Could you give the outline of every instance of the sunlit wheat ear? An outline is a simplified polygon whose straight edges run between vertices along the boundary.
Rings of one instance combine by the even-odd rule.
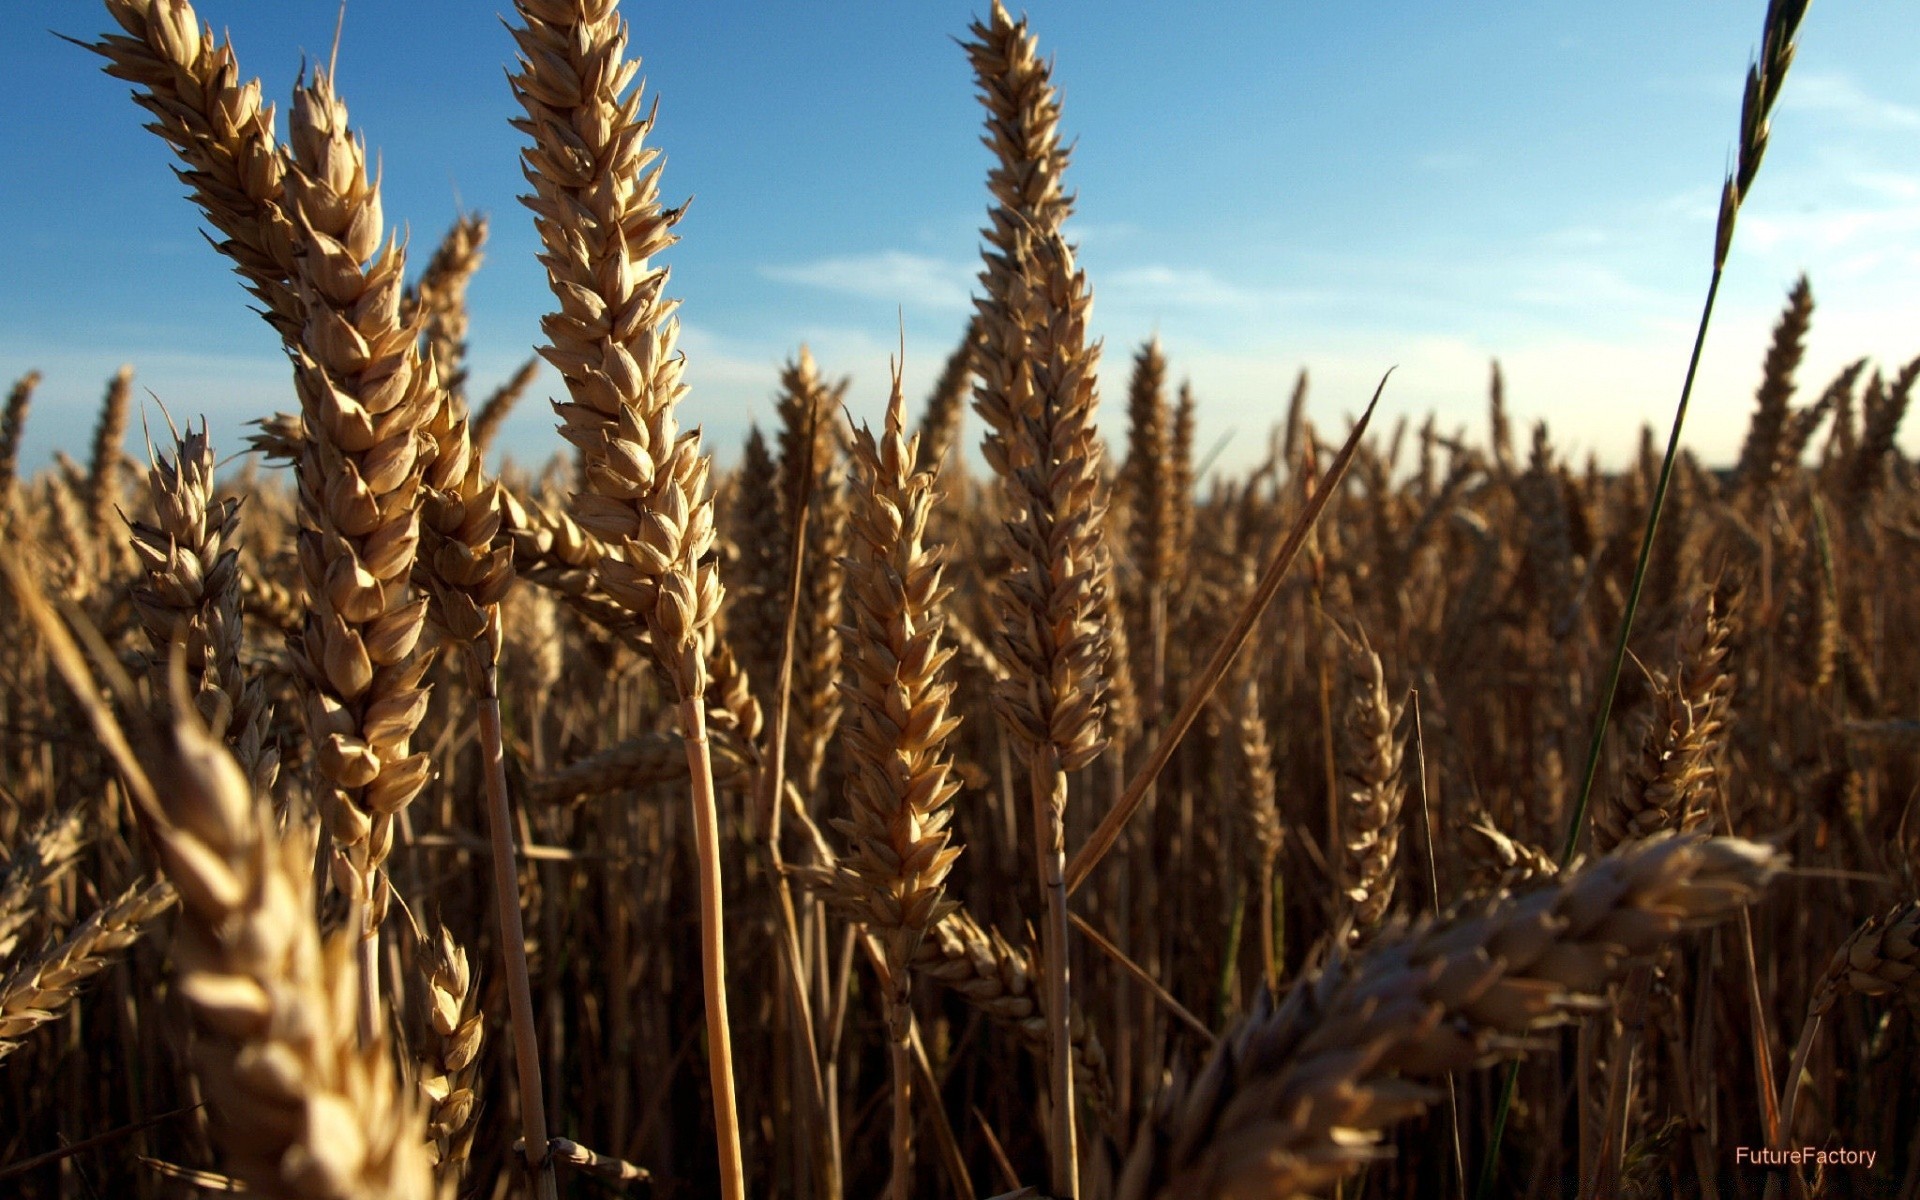
[[[1489,898],[1460,913],[1387,930],[1360,951],[1338,950],[1276,1005],[1266,1001],[1224,1041],[1202,1072],[1164,1097],[1151,1127],[1134,1146],[1117,1194],[1123,1200],[1182,1197],[1290,1197],[1320,1194],[1382,1154],[1380,1140],[1387,1128],[1422,1112],[1445,1093],[1432,1086],[1450,1072],[1523,1053],[1539,1030],[1597,1008],[1596,993],[1630,964],[1670,944],[1685,928],[1721,919],[1753,900],[1782,863],[1778,853],[1752,842],[1687,835],[1631,844],[1563,879],[1520,895]]]
[[[947,669],[954,651],[941,645],[943,600],[940,552],[924,544],[937,477],[917,469],[919,446],[905,431],[904,401],[897,369],[881,434],[864,427],[854,432],[847,555],[844,564],[847,593],[843,691],[848,706],[843,731],[847,767],[846,816],[833,820],[852,845],[830,877],[829,893],[880,939],[890,987],[887,1003],[895,1113],[893,1161],[895,1195],[907,1194],[913,1124],[910,1103],[911,964],[916,948],[932,927],[956,908],[943,894],[947,875],[961,852],[948,828],[959,783],[952,775],[947,742],[961,724],[948,708],[953,692]]]
[[[153,828],[161,860],[182,901],[173,947],[178,990],[196,1030],[194,1060],[230,1170],[258,1195],[289,1198],[424,1197],[434,1195],[423,1110],[404,1094],[391,1066],[384,1035],[362,1048],[356,1029],[361,990],[351,929],[323,944],[312,914],[311,852],[303,838],[280,835],[231,757],[188,717],[143,752],[159,810]]]
[[[1402,774],[1402,745],[1397,730],[1403,711],[1388,696],[1379,657],[1363,639],[1347,647],[1343,720],[1340,730],[1340,810],[1342,847],[1342,881],[1352,916],[1351,940],[1361,941],[1381,925],[1390,907],[1398,877],[1398,855],[1405,784]]]
[[[219,41],[185,0],[106,0],[106,8],[125,34],[105,36],[89,47],[108,60],[107,73],[137,86],[133,99],[156,118],[151,128],[172,146],[184,165],[181,175],[197,204],[220,235],[214,244],[229,257],[263,308],[263,314],[290,345],[299,341],[305,314],[295,282],[298,235],[284,201],[285,160],[274,136],[274,107],[262,103],[258,80],[242,80],[230,42]]]
[[[1730,614],[1719,610],[1712,587],[1702,586],[1684,615],[1676,662],[1653,673],[1654,706],[1639,730],[1639,752],[1628,767],[1622,786],[1599,797],[1594,808],[1593,845],[1602,853],[1624,842],[1659,832],[1689,830],[1707,820],[1707,799],[1716,770],[1715,759],[1724,740],[1735,679],[1725,665],[1733,624]]]
[[[170,697],[174,655],[180,654],[188,691],[200,716],[231,749],[257,794],[270,794],[278,772],[278,752],[268,741],[269,704],[264,686],[244,665],[242,588],[239,552],[240,500],[215,498],[215,455],[203,425],[176,437],[171,457],[155,456],[147,476],[153,519],[131,524],[131,545],[141,570],[131,596],[149,642],[148,671],[156,697]]]
[[[921,456],[919,465],[922,469],[942,472],[950,477],[965,475],[958,459],[950,460],[953,448],[957,444],[968,401],[972,393],[974,364],[978,351],[979,328],[977,320],[970,318],[960,341],[946,361],[929,395],[917,429]]]
[[[774,707],[773,689],[778,685],[783,654],[790,566],[778,474],[776,463],[758,426],[751,427],[744,449],[731,514],[731,536],[737,548],[728,589],[729,603],[725,612],[726,638],[751,680],[762,708]]]
[[[437,447],[426,430],[442,403],[431,361],[422,356],[418,329],[398,317],[405,265],[403,253],[385,233],[378,190],[368,174],[364,144],[349,130],[347,110],[323,71],[297,89],[291,113],[285,203],[297,231],[296,286],[305,318],[292,349],[305,434],[297,468],[301,505],[300,560],[311,604],[296,651],[309,688],[308,724],[322,781],[320,808],[329,833],[345,855],[343,876],[366,911],[366,929],[377,931],[389,901],[380,870],[392,848],[394,819],[428,781],[430,757],[412,750],[411,739],[427,707],[427,691],[419,682],[429,660],[417,651],[427,605],[409,589],[420,535],[419,511],[424,471]]]
[[[518,0],[518,62],[510,84],[524,114],[512,123],[532,141],[522,154],[542,256],[559,309],[542,320],[549,345],[540,351],[567,383],[567,399],[555,404],[563,436],[580,453],[586,490],[574,497],[575,519],[607,546],[597,571],[600,587],[629,616],[622,633],[649,650],[675,694],[688,750],[699,881],[707,1044],[723,1196],[738,1200],[745,1192],[727,1002],[719,830],[706,733],[705,695],[715,624],[722,602],[708,458],[696,433],[681,434],[675,413],[685,387],[674,302],[665,295],[669,272],[649,260],[673,244],[679,211],[662,208],[655,149],[644,141],[654,121],[641,115],[637,61],[626,56],[627,26],[608,0]]]
[[[459,1179],[467,1168],[479,1114],[478,1089],[484,1031],[473,974],[464,948],[442,927],[415,948],[416,966],[424,985],[430,1037],[418,1060],[419,1084],[427,1102],[429,1136],[434,1149],[436,1175],[443,1179]]]
[[[509,378],[498,386],[477,409],[471,425],[471,437],[475,453],[484,458],[513,410],[529,389],[540,368],[540,359],[536,356],[526,360]]]
[[[468,314],[466,297],[469,284],[484,259],[483,249],[488,235],[488,220],[480,214],[463,214],[456,219],[427,262],[416,284],[409,288],[403,300],[403,317],[410,321],[418,314],[424,330],[428,355],[433,359],[445,390],[458,408],[466,408]]]
[[[173,906],[176,898],[173,886],[165,882],[137,885],[100,909],[43,953],[23,960],[0,979],[0,1060],[4,1060],[35,1029],[62,1016],[88,981],[118,960],[121,954],[142,936],[147,926]]]
[[[1755,404],[1736,468],[1741,489],[1757,499],[1764,500],[1782,471],[1797,462],[1797,454],[1790,461],[1786,452],[1793,415],[1789,406],[1796,387],[1795,375],[1802,360],[1814,306],[1810,284],[1803,273],[1789,293],[1787,304],[1775,326]]]

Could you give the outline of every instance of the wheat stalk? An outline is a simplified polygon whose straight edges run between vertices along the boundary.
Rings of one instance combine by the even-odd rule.
[[[672,244],[679,213],[661,208],[653,149],[643,141],[653,118],[640,116],[641,93],[631,87],[640,64],[625,57],[626,27],[611,0],[518,0],[520,62],[511,84],[526,115],[513,122],[533,143],[522,155],[536,194],[526,198],[545,249],[543,260],[561,308],[542,321],[551,345],[541,352],[565,378],[570,399],[556,404],[563,436],[581,453],[588,491],[575,497],[576,519],[609,547],[599,571],[601,585],[649,637],[652,652],[678,696],[690,765],[699,867],[709,1064],[723,1196],[739,1200],[744,1190],[725,980],[719,840],[704,708],[706,660],[723,594],[713,549],[713,509],[707,486],[711,465],[695,433],[680,434],[674,412],[683,392],[674,303],[664,296],[669,272],[647,261]]]
[[[986,340],[1003,351],[984,372],[976,403],[992,431],[987,454],[1006,484],[1012,515],[1005,529],[1012,565],[998,599],[1009,676],[994,688],[995,708],[1026,761],[1032,792],[1036,862],[1048,913],[1042,939],[1048,971],[1048,1010],[1056,1019],[1052,1050],[1054,1191],[1065,1196],[1077,1195],[1077,1163],[1066,1013],[1069,1007],[1065,866],[1065,823],[1069,774],[1091,763],[1106,746],[1102,731],[1105,663],[1110,649],[1101,532],[1106,506],[1095,427],[1097,344],[1088,344],[1086,328],[1091,296],[1067,246],[1057,233],[1031,229],[1032,243],[1021,251],[1028,268],[1005,295],[992,295],[981,307]]]
[[[941,554],[923,543],[938,475],[917,469],[920,443],[906,435],[904,401],[897,366],[881,435],[863,426],[853,436],[849,551],[845,563],[847,594],[845,677],[841,685],[849,710],[844,732],[849,817],[833,822],[850,838],[852,852],[838,860],[835,894],[881,942],[888,983],[887,1014],[894,1101],[892,1196],[908,1198],[911,1174],[911,960],[926,932],[956,907],[943,897],[946,876],[960,853],[947,828],[959,782],[953,778],[946,743],[961,723],[947,711],[954,687],[945,678],[953,650],[941,647]]]

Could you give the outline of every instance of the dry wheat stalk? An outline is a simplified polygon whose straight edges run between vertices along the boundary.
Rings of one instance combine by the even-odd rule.
[[[570,763],[528,783],[524,795],[532,804],[563,804],[646,787],[683,778],[688,770],[681,739],[675,734],[653,732],[636,735]],[[719,717],[710,711],[714,777],[719,783],[740,779],[752,769],[751,747],[730,732],[718,728]]]
[[[655,149],[644,143],[653,118],[640,116],[641,93],[633,87],[639,64],[625,55],[627,30],[612,0],[517,0],[519,61],[511,86],[526,115],[513,125],[533,140],[522,156],[536,194],[526,198],[544,247],[542,258],[561,309],[542,320],[550,345],[541,352],[565,378],[570,399],[556,404],[563,436],[581,452],[587,491],[575,497],[575,516],[583,527],[608,544],[599,572],[602,587],[650,637],[652,653],[677,693],[690,764],[700,885],[709,1064],[724,1197],[739,1200],[745,1189],[727,1013],[718,825],[705,725],[706,659],[722,597],[708,479],[711,467],[695,433],[681,435],[674,414],[684,387],[674,303],[664,295],[669,273],[648,260],[672,244],[678,215],[659,202]]]
[[[1387,917],[1398,875],[1397,856],[1405,785],[1401,777],[1402,745],[1396,733],[1403,707],[1389,700],[1380,659],[1362,636],[1347,647],[1344,715],[1340,729],[1341,882],[1352,913],[1351,940],[1356,943],[1371,935]]]
[[[40,1026],[59,1018],[89,979],[116,960],[120,953],[139,939],[148,924],[171,907],[176,899],[173,885],[163,882],[135,885],[73,929],[64,939],[36,956],[22,961],[0,980],[0,1061],[21,1045],[20,1040]]]
[[[173,655],[181,655],[188,695],[217,738],[225,739],[257,794],[270,793],[278,773],[278,752],[268,741],[269,704],[263,684],[249,675],[243,664],[242,592],[238,548],[240,500],[214,497],[214,452],[203,426],[176,437],[172,459],[154,456],[148,475],[154,522],[133,522],[130,541],[142,572],[131,596],[150,643],[149,672],[156,696],[169,696]]]
[[[1099,535],[1107,515],[1095,425],[1098,345],[1088,343],[1086,324],[1091,298],[1084,277],[1059,233],[1035,229],[1019,254],[1026,267],[1007,291],[980,302],[985,341],[1002,351],[984,364],[975,402],[991,430],[986,454],[1006,486],[1011,515],[1005,527],[1012,568],[996,593],[1009,676],[993,689],[995,709],[1025,760],[1031,784],[1037,868],[1048,915],[1043,934],[1049,986],[1048,1011],[1057,1016],[1052,1057],[1055,1115],[1053,1158],[1055,1192],[1071,1197],[1078,1192],[1071,1070],[1065,1016],[1070,1006],[1066,956],[1065,819],[1068,775],[1095,760],[1103,748],[1104,668],[1109,653],[1106,560]]]
[[[1424,1111],[1437,1095],[1427,1081],[1526,1050],[1532,1033],[1596,1007],[1595,994],[1629,962],[1660,950],[1685,928],[1721,918],[1754,898],[1781,861],[1776,852],[1754,843],[1686,835],[1633,843],[1559,881],[1522,895],[1490,899],[1464,912],[1389,930],[1360,951],[1339,950],[1275,1008],[1267,999],[1227,1038],[1194,1082],[1165,1096],[1155,1125],[1134,1146],[1118,1191],[1119,1200],[1196,1196],[1233,1200],[1318,1194],[1380,1155],[1379,1139],[1388,1126]]]
[[[1593,813],[1593,845],[1602,853],[1624,842],[1665,830],[1691,830],[1707,818],[1705,799],[1714,779],[1714,758],[1722,740],[1734,681],[1724,668],[1732,626],[1732,616],[1718,611],[1712,587],[1701,587],[1685,615],[1673,674],[1653,673],[1654,706],[1641,731],[1639,754],[1629,766],[1621,788],[1602,796]]]
[[[465,1172],[474,1139],[481,1050],[484,1028],[465,950],[443,926],[434,937],[416,946],[416,966],[422,978],[431,1034],[428,1045],[418,1057],[419,1084],[427,1103],[427,1131],[435,1150],[435,1173],[443,1180],[458,1180]]]
[[[105,0],[108,12],[130,36],[108,35],[89,47],[108,60],[107,73],[141,88],[133,99],[157,118],[150,127],[173,147],[186,166],[180,175],[210,223],[224,236],[216,246],[233,261],[251,291],[265,306],[263,314],[290,345],[300,340],[304,317],[301,298],[294,283],[299,236],[284,202],[285,163],[273,133],[274,109],[262,103],[258,80],[242,82],[230,43],[217,41],[186,0]]]
[[[11,957],[23,929],[41,912],[34,900],[40,890],[58,881],[72,866],[86,840],[81,809],[75,808],[49,814],[17,839],[0,871],[0,964]],[[17,802],[7,796],[7,803],[17,806]]]

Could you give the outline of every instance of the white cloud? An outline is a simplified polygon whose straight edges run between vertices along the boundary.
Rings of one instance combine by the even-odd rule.
[[[917,308],[941,311],[967,311],[977,268],[972,264],[958,264],[934,257],[894,250],[869,254],[831,257],[806,263],[764,266],[760,274],[769,279]]]
[[[1848,76],[1837,74],[1797,75],[1785,90],[1782,106],[1785,111],[1800,110],[1828,115],[1855,127],[1880,130],[1920,130],[1920,109],[1871,96]]]

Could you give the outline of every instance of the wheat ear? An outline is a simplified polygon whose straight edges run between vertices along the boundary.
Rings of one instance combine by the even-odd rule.
[[[411,322],[417,313],[421,318],[428,353],[434,359],[444,390],[463,408],[467,373],[467,336],[470,323],[466,300],[468,287],[484,258],[483,250],[488,234],[488,221],[480,214],[460,214],[444,236],[403,301],[403,318]]]
[[[626,56],[627,28],[612,0],[518,0],[520,60],[511,85],[526,114],[513,124],[533,141],[523,154],[545,266],[561,309],[542,320],[550,345],[542,352],[566,381],[569,398],[556,404],[563,436],[581,452],[587,491],[575,497],[575,517],[609,548],[599,570],[602,586],[630,615],[629,634],[645,632],[652,653],[676,692],[689,757],[698,863],[709,1062],[723,1197],[740,1200],[744,1187],[727,1005],[718,822],[707,741],[704,697],[708,654],[722,597],[709,480],[711,465],[695,433],[681,434],[674,415],[684,386],[674,302],[664,295],[669,272],[647,261],[672,244],[679,213],[662,208],[640,93],[633,85],[640,64]]]
[[[20,449],[33,394],[42,379],[39,371],[29,371],[14,382],[8,393],[3,416],[0,416],[0,522],[9,523],[13,520]]]
[[[959,343],[949,355],[927,399],[917,430],[922,457],[919,466],[926,470],[953,472],[959,469],[958,464],[949,465],[948,460],[958,438],[968,399],[971,394],[979,331],[978,319],[970,319]]]
[[[1622,788],[1603,796],[1594,810],[1593,845],[1603,853],[1624,842],[1664,830],[1691,830],[1707,817],[1705,798],[1714,780],[1715,755],[1723,739],[1733,687],[1725,662],[1733,624],[1727,615],[1717,611],[1713,588],[1702,586],[1684,616],[1677,662],[1673,673],[1655,672],[1653,710],[1641,728],[1639,753],[1629,766]]]
[[[484,1027],[465,950],[444,927],[433,938],[423,939],[416,949],[416,965],[423,981],[431,1036],[430,1045],[419,1057],[419,1084],[427,1102],[427,1130],[436,1151],[435,1172],[442,1179],[459,1179],[466,1169],[476,1129],[477,1098]]]
[[[151,128],[171,145],[186,167],[179,174],[208,220],[223,236],[215,245],[232,260],[250,290],[264,305],[263,314],[290,345],[301,339],[302,303],[294,282],[297,233],[284,204],[285,160],[274,136],[274,108],[263,104],[258,80],[241,81],[231,43],[217,40],[186,0],[105,0],[106,9],[126,34],[105,36],[89,47],[107,59],[106,73],[136,85],[135,101],[156,118]]]
[[[389,902],[383,866],[392,848],[395,818],[424,786],[432,769],[429,755],[412,751],[410,741],[427,707],[427,689],[419,682],[430,660],[416,651],[428,604],[407,586],[415,566],[423,467],[436,448],[425,428],[442,403],[431,360],[422,356],[418,326],[399,319],[405,255],[384,230],[378,187],[368,176],[364,144],[349,130],[347,111],[326,72],[297,88],[291,111],[285,203],[299,233],[295,280],[305,320],[291,344],[304,431],[297,471],[300,500],[300,560],[311,607],[294,650],[309,689],[307,719],[320,777],[320,812],[340,854],[337,873],[362,915],[363,1027],[371,1028],[378,985],[378,936]]]
[[[1396,733],[1402,709],[1388,698],[1380,658],[1362,638],[1347,648],[1345,713],[1340,730],[1340,799],[1343,887],[1352,912],[1351,940],[1360,941],[1382,925],[1392,900],[1398,876],[1398,849],[1405,785],[1401,777],[1402,745]]]
[[[1790,290],[1787,303],[1773,331],[1753,412],[1737,466],[1740,487],[1758,500],[1764,499],[1784,469],[1792,465],[1785,452],[1791,421],[1789,406],[1796,387],[1795,376],[1802,360],[1814,306],[1810,283],[1803,273]]]
[[[496,388],[480,406],[472,421],[471,435],[474,452],[484,458],[507,418],[531,385],[540,368],[540,359],[536,356],[528,359],[505,381]]]
[[[117,539],[116,518],[120,500],[121,483],[122,445],[130,420],[133,377],[133,367],[122,365],[108,385],[94,429],[84,495],[87,507],[89,529],[96,546],[116,548],[109,561],[124,559],[124,547]]]
[[[62,940],[39,955],[22,962],[0,980],[0,1061],[21,1045],[20,1040],[40,1026],[59,1018],[88,980],[113,962],[144,933],[145,927],[174,904],[176,897],[172,884],[164,882],[137,884],[81,923]]]
[[[363,1039],[356,1020],[362,995],[351,927],[324,946],[313,916],[312,841],[299,833],[279,833],[267,804],[254,796],[236,761],[202,726],[183,693],[175,697],[172,722],[158,726],[133,709],[138,755],[112,713],[73,638],[12,553],[0,554],[15,595],[48,646],[50,658],[87,714],[102,747],[116,764],[181,909],[172,944],[177,991],[196,1029],[193,1058],[219,1141],[236,1176],[269,1200],[422,1200],[434,1194],[421,1111],[401,1096],[383,1038]]]
[[[268,740],[269,707],[263,683],[249,676],[243,664],[242,594],[238,551],[240,500],[214,498],[214,452],[204,426],[176,437],[171,459],[155,456],[147,476],[154,519],[131,524],[132,548],[142,570],[131,597],[150,643],[149,672],[157,696],[168,696],[174,654],[182,655],[187,688],[202,719],[229,745],[257,794],[269,794],[278,773],[278,755]]]
[[[782,370],[776,409],[779,420],[778,494],[784,523],[776,561],[783,567],[789,562],[801,504],[808,506],[806,533],[807,568],[801,577],[795,612],[794,657],[788,685],[790,718],[787,753],[791,776],[809,797],[818,789],[828,746],[841,719],[842,705],[838,687],[842,649],[841,619],[843,567],[840,559],[847,549],[847,501],[842,485],[840,418],[848,381],[825,381],[805,346]],[[773,628],[784,629],[787,596],[780,586],[779,617]]]
[[[920,940],[956,906],[943,897],[946,876],[960,853],[948,829],[958,785],[945,744],[961,724],[947,709],[954,689],[946,677],[953,650],[941,646],[941,554],[924,544],[937,475],[918,469],[919,437],[907,437],[901,380],[896,366],[882,434],[863,427],[853,435],[850,543],[845,564],[848,606],[844,630],[848,817],[834,823],[848,835],[853,851],[839,860],[837,892],[880,941],[889,983],[887,1005],[894,1101],[892,1195],[903,1200],[911,1194],[911,963]]]
[[[1122,1200],[1200,1196],[1226,1198],[1301,1197],[1325,1191],[1380,1154],[1379,1141],[1386,1128],[1425,1110],[1440,1094],[1431,1086],[1449,1072],[1524,1052],[1535,1032],[1599,1007],[1596,994],[1631,961],[1663,948],[1686,927],[1720,919],[1751,900],[1780,864],[1778,853],[1752,842],[1685,835],[1635,843],[1564,878],[1522,895],[1492,898],[1464,912],[1387,930],[1362,950],[1342,950],[1294,987],[1277,1008],[1263,997],[1255,1012],[1226,1038],[1197,1078],[1163,1098],[1160,1114],[1132,1151],[1116,1194]]]

